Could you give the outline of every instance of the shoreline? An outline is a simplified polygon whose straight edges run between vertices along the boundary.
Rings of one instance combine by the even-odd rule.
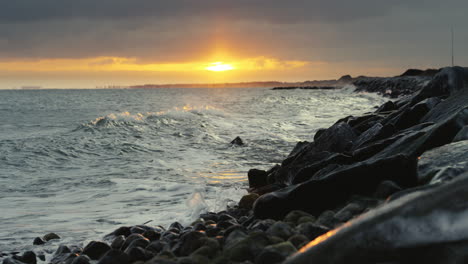
[[[443,253],[455,249],[468,249],[463,245],[455,244],[451,241],[464,241],[468,228],[458,222],[468,209],[462,206],[468,199],[467,174],[467,166],[463,161],[468,150],[468,117],[464,110],[468,107],[468,68],[455,67],[444,69],[433,78],[418,79],[418,85],[398,79],[361,83],[361,91],[377,92],[376,87],[381,91],[396,90],[389,95],[408,95],[380,106],[375,112],[356,117],[344,117],[329,128],[318,130],[312,142],[300,142],[283,162],[267,171],[252,169],[248,174],[250,193],[242,198],[238,205],[221,212],[201,214],[199,219],[186,228],[176,222],[167,229],[160,226],[144,225],[120,227],[100,241],[93,241],[83,248],[60,245],[49,263],[149,263],[291,263],[350,263],[428,260],[434,255],[444,259],[434,258],[431,263],[462,263],[457,261],[466,257],[462,252],[450,255]],[[26,252],[21,255],[5,259],[3,263],[36,263],[36,253]],[[449,210],[449,219],[461,235],[446,232],[453,230],[430,212]],[[36,238],[36,244],[60,238],[49,234],[42,238]],[[458,201],[458,206],[450,207],[448,202]],[[427,234],[427,229],[445,240]],[[383,86],[381,82],[397,84],[390,87]],[[430,245],[432,252],[423,252]]]

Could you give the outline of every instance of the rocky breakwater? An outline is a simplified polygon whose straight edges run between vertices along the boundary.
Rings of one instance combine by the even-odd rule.
[[[401,75],[394,77],[367,77],[363,76],[352,79],[352,83],[356,88],[356,92],[369,92],[378,93],[384,96],[395,98],[410,95],[416,92],[424,87],[440,70],[430,69],[425,70],[411,69]]]
[[[283,163],[264,174],[268,184],[257,189],[277,188],[278,190],[264,194],[255,201],[254,216],[261,219],[282,219],[292,210],[300,210],[320,219],[327,219],[328,227],[334,229],[311,242],[287,260],[286,263],[466,263],[468,256],[468,140],[468,68],[454,67],[444,69],[417,92],[394,102],[388,102],[372,113],[359,117],[345,117],[329,128],[318,131],[313,142],[301,142]]]
[[[415,93],[395,101],[389,101],[374,112],[357,117],[350,116],[343,118],[327,129],[321,129],[315,134],[313,142],[300,142],[283,162],[267,171],[255,169],[249,171],[249,194],[243,197],[238,205],[221,212],[203,214],[188,227],[176,222],[168,227],[144,225],[119,227],[100,241],[94,241],[81,245],[61,245],[53,254],[45,254],[41,248],[61,238],[55,234],[36,239],[34,250],[20,254],[1,253],[5,264],[37,263],[68,264],[125,264],[254,263],[322,263],[468,263],[468,69],[456,67],[444,69]]]

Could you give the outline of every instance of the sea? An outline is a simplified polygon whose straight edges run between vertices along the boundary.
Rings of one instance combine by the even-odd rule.
[[[337,90],[273,90],[264,88],[194,89],[102,89],[0,90],[0,253],[30,250],[50,255],[60,244],[84,246],[90,240],[98,240],[118,227],[142,224],[167,226],[176,220],[185,225],[191,223],[201,212],[220,211],[238,202],[248,189],[247,172],[251,168],[268,169],[282,161],[290,152],[298,141],[312,141],[316,130],[330,126],[340,118],[372,111],[387,99],[374,94],[354,93],[352,86]],[[58,234],[61,238],[44,246],[32,246],[33,239],[50,232]],[[238,136],[244,141],[244,146],[231,145],[231,141]]]

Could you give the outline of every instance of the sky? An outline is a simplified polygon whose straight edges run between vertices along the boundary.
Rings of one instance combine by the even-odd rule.
[[[53,88],[90,88],[95,86],[178,83],[209,83],[255,81],[298,81],[328,79],[337,79],[342,75],[393,76],[409,68],[437,68],[451,65],[451,27],[455,33],[455,61],[457,65],[468,65],[468,34],[466,13],[468,1],[464,0],[354,0],[228,0],[74,0],[4,0],[0,7],[0,89],[34,85]]]

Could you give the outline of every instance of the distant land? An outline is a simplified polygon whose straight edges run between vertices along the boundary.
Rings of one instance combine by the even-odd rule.
[[[334,87],[337,88],[345,85],[354,83],[355,81],[368,79],[371,78],[383,78],[381,77],[375,77],[359,76],[354,78],[349,75],[344,75],[338,79],[326,80],[310,80],[302,82],[285,82],[275,81],[253,82],[224,83],[220,83],[176,84],[151,84],[137,85],[126,87],[127,88],[143,89],[164,88],[274,88],[278,89],[291,88],[330,88]],[[422,77],[427,77],[432,76],[439,72],[439,69],[429,69],[425,70],[413,69],[409,69],[402,74],[395,77],[413,77],[417,76]],[[116,88],[116,86],[109,86],[109,88]]]

